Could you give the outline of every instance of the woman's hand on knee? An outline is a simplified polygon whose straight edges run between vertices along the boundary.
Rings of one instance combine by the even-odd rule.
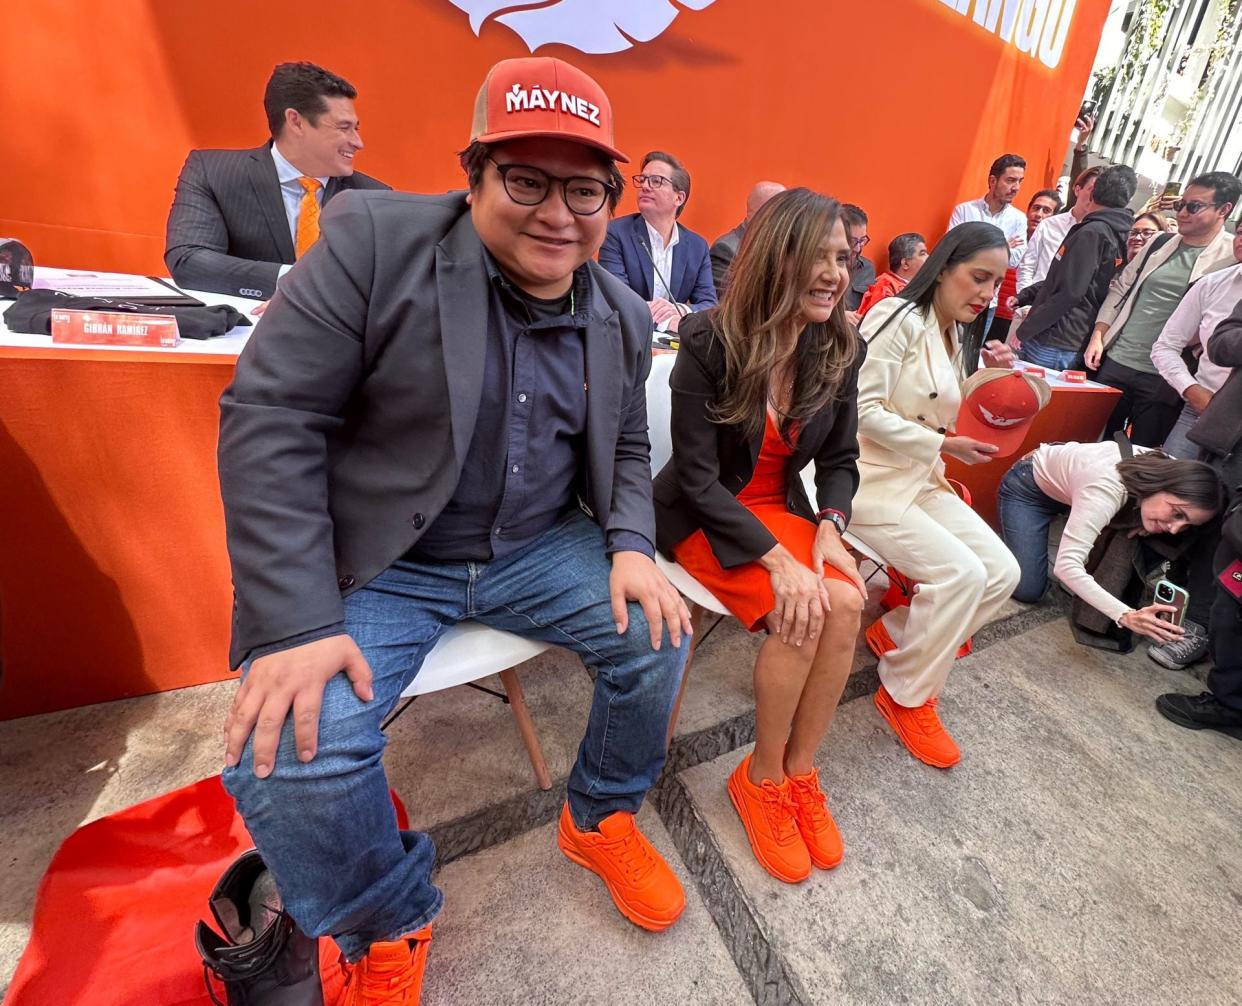
[[[831,607],[827,591],[821,578],[809,568],[796,560],[784,547],[779,545],[763,557],[764,566],[768,569],[775,598],[775,604],[772,614],[777,620],[779,637],[784,642],[799,647],[807,640],[817,640],[822,630],[825,614]]]
[[[847,575],[858,591],[864,603],[867,599],[866,583],[859,573],[855,559],[846,548],[840,534],[830,521],[822,521],[819,525],[812,549],[812,566],[822,579],[824,566],[826,564]]]
[[[315,756],[323,692],[328,681],[338,673],[344,672],[351,682],[355,693],[360,700],[369,702],[373,698],[371,669],[358,646],[349,635],[340,634],[265,655],[252,662],[225,721],[226,766],[237,765],[247,740],[253,735],[254,776],[265,779],[273,771],[282,729],[291,709],[294,717],[295,747],[299,761],[308,762]]]

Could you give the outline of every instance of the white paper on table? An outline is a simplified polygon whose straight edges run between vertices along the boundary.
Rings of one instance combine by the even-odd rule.
[[[82,297],[100,297],[122,299],[132,299],[153,297],[166,298],[178,296],[179,291],[150,277],[135,275],[43,267],[35,267],[34,289],[51,289]]]

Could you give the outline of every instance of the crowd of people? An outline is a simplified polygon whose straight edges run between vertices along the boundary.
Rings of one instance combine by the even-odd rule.
[[[1123,165],[1077,172],[1069,209],[1047,188],[1017,210],[1026,162],[1008,153],[991,165],[986,195],[953,208],[941,241],[906,232],[891,240],[884,274],[869,264],[866,211],[804,187],[756,183],[741,223],[711,244],[678,222],[692,191],[689,172],[674,154],[655,149],[637,163],[637,213],[613,219],[624,185],[608,96],[592,78],[559,59],[503,60],[482,82],[462,163],[467,191],[431,196],[400,194],[352,169],[361,141],[349,83],[310,63],[278,66],[264,96],[272,138],[254,151],[195,151],[185,163],[169,218],[167,264],[182,285],[271,300],[222,400],[219,465],[235,591],[231,661],[244,675],[227,722],[224,777],[280,896],[281,944],[264,943],[261,963],[241,945],[203,947],[207,967],[251,1004],[269,987],[319,981],[313,940],[330,935],[341,948],[348,1006],[417,1001],[441,893],[431,880],[435,852],[428,835],[398,830],[382,764],[384,718],[445,630],[465,618],[576,651],[595,674],[593,701],[559,821],[558,844],[568,858],[599,876],[621,914],[648,931],[671,927],[685,906],[679,881],[634,820],[664,764],[668,728],[691,642],[689,611],[653,561],[657,550],[678,562],[763,641],[754,664],[755,744],[729,777],[728,792],[757,860],[789,884],[841,862],[845,849],[815,763],[851,667],[866,595],[846,530],[918,587],[864,632],[879,661],[878,712],[912,757],[945,770],[963,757],[937,710],[948,674],[963,645],[1011,597],[1035,603],[1047,592],[1050,522],[1067,515],[1053,572],[1076,599],[1075,632],[1084,641],[1123,649],[1148,636],[1154,656],[1180,666],[1211,645],[1216,664],[1207,694],[1162,696],[1160,710],[1179,724],[1242,735],[1242,515],[1226,501],[1241,480],[1236,449],[1242,430],[1242,243],[1223,232],[1242,185],[1222,172],[1194,178],[1178,202],[1175,236],[1155,214],[1130,215],[1136,175]],[[1014,461],[1001,487],[998,535],[945,478],[945,459],[991,464],[1015,453],[1023,424],[1050,401],[1047,386],[1014,359],[1061,370],[1087,365],[1123,393],[1102,442],[1045,445]],[[645,407],[653,339],[679,348],[670,377],[672,457],[652,478]],[[1189,586],[1190,622],[1178,625],[1176,606],[1143,596],[1154,572]],[[962,404],[980,393],[998,414],[967,425]]]

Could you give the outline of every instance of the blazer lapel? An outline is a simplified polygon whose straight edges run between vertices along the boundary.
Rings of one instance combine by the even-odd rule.
[[[610,508],[617,442],[622,418],[622,389],[627,371],[623,357],[623,340],[618,313],[607,304],[592,276],[592,307],[584,337],[584,345],[587,394],[587,488],[594,498],[588,502],[597,512],[607,512]]]
[[[294,263],[296,256],[276,169],[267,144],[252,151],[249,166],[249,178],[257,200],[283,262]]]
[[[653,297],[654,252],[651,247],[645,221],[640,214],[635,214],[632,219],[631,230],[631,238],[639,265],[639,277],[642,288],[638,291],[645,300],[650,301]]]
[[[467,211],[436,248],[436,278],[442,351],[449,393],[449,404],[455,454],[459,467],[463,464],[471,441],[479,407],[482,389],[490,298],[482,245]]]
[[[345,186],[341,177],[330,177],[324,189],[324,193],[322,204],[325,208],[327,204],[335,195],[344,190]]]

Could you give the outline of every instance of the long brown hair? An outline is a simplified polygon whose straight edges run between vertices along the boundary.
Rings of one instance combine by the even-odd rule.
[[[763,432],[772,373],[781,358],[781,340],[795,320],[808,279],[823,255],[823,246],[835,226],[842,225],[840,202],[802,187],[779,193],[762,206],[751,221],[732,265],[729,284],[713,320],[725,353],[726,368],[722,392],[712,411],[716,423],[741,425],[748,437]],[[857,354],[857,340],[844,318],[844,306],[839,300],[827,322],[806,324],[794,350],[794,387],[787,415],[781,416],[781,432],[788,441],[791,424],[815,415],[838,395]]]

